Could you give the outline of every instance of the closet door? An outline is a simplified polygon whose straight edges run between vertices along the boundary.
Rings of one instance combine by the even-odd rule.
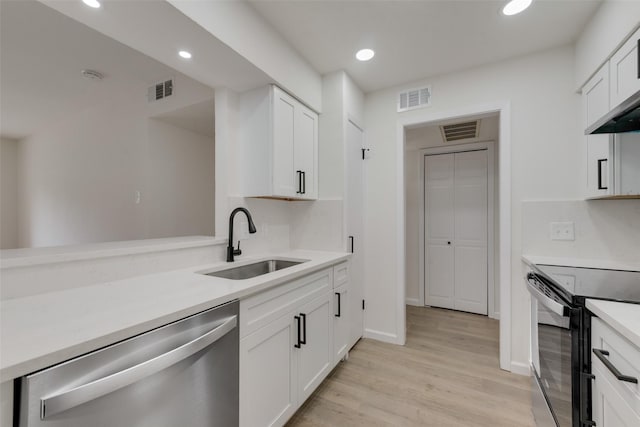
[[[454,251],[452,246],[454,233],[454,154],[443,154],[426,156],[424,161],[425,173],[425,291],[425,305],[454,309]]]
[[[487,179],[488,167],[486,150],[474,151],[425,156],[425,305],[459,310],[487,315],[487,305],[488,259],[487,246],[488,196]]]
[[[454,309],[487,315],[487,269],[488,265],[487,252],[487,150],[456,153],[454,164],[455,173],[454,182],[454,227],[455,231],[453,240],[455,273]]]

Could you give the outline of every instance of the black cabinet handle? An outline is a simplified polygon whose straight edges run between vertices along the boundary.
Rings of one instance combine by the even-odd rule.
[[[301,170],[297,170],[296,172],[298,180],[298,188],[296,192],[296,194],[301,194],[302,192],[302,172]]]
[[[306,345],[307,344],[306,339],[307,336],[306,331],[306,314],[302,313],[300,313],[300,316],[302,320],[302,331],[303,331],[302,335],[302,339],[300,340],[300,344]]]
[[[618,370],[605,356],[609,355],[608,351],[600,349],[595,349],[594,347],[593,352],[607,368],[618,380],[637,384],[638,380],[637,378],[621,374]]]
[[[302,183],[301,192],[302,194],[306,194],[306,172],[304,171],[301,172],[302,178]]]
[[[348,236],[349,240],[350,238],[351,253],[354,253],[354,236]]]
[[[598,190],[607,190],[608,188],[609,187],[602,186],[602,163],[606,162],[609,160],[607,159],[598,159]]]
[[[338,313],[334,315],[336,316],[334,317],[341,317],[341,293],[337,292],[335,294],[338,298]]]
[[[295,344],[294,345],[295,348],[301,348],[301,325],[300,320],[301,320],[299,316],[294,316],[295,321],[296,319],[297,327],[297,343]]]

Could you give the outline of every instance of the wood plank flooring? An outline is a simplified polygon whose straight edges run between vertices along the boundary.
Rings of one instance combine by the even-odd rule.
[[[351,350],[348,362],[341,362],[288,423],[286,427],[329,426],[426,426],[523,427],[535,425],[531,413],[530,386],[529,378],[499,370],[498,353],[498,322],[483,316],[441,309],[408,306],[407,311],[407,343],[404,347],[363,339]]]

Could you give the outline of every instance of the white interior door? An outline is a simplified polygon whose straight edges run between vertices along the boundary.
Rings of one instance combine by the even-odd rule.
[[[488,166],[486,150],[473,151],[425,156],[424,164],[425,176],[425,304],[433,306],[466,311],[486,315],[488,311],[487,307],[488,261],[487,244],[488,222]]]
[[[425,278],[426,285],[425,294],[425,304],[450,309],[454,309],[454,255],[452,243],[454,232],[454,154],[442,154],[425,156]]]
[[[353,237],[353,253],[350,266],[350,280],[349,285],[350,289],[349,306],[350,331],[349,348],[355,344],[363,335],[364,323],[364,312],[361,304],[364,299],[364,265],[363,224],[364,220],[363,189],[363,161],[362,157],[363,139],[363,131],[349,120],[347,127],[347,162],[346,166],[347,194],[346,208],[347,212],[347,235]],[[349,250],[352,239],[348,239]]]

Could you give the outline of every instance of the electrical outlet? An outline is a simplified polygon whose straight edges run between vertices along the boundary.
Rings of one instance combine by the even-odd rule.
[[[551,240],[555,240],[574,241],[575,239],[574,226],[574,222],[550,222],[551,236]]]

